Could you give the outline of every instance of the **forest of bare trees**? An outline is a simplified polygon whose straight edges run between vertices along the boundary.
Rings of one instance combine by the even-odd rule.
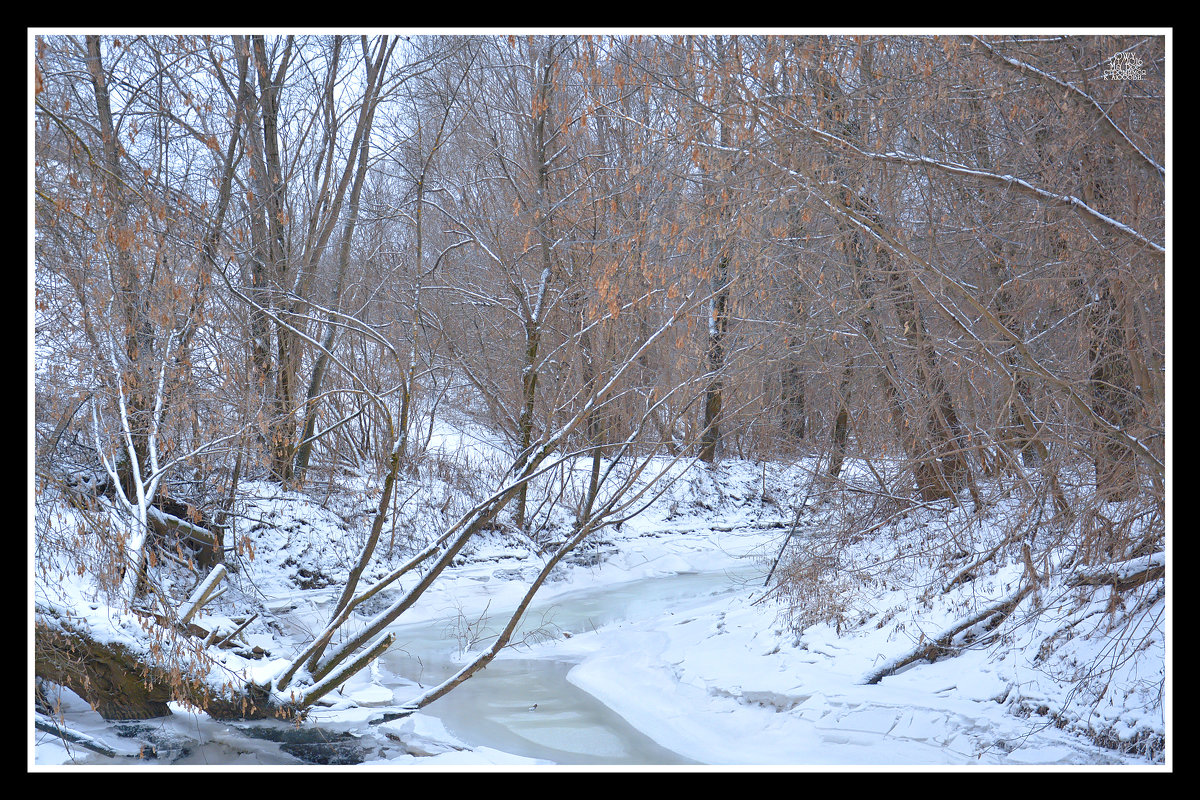
[[[239,547],[233,507],[241,484],[253,479],[304,492],[351,468],[384,475],[368,537],[324,629],[270,686],[237,686],[222,713],[237,716],[290,695],[301,709],[390,645],[386,631],[479,532],[500,525],[547,548],[546,572],[591,533],[637,511],[663,462],[820,458],[820,485],[835,489],[848,458],[877,464],[881,496],[988,511],[998,497],[1016,495],[1038,513],[1006,521],[1013,541],[1034,550],[1069,545],[1079,563],[1106,564],[1165,549],[1168,446],[1165,37],[1154,35],[586,36],[46,35],[34,39],[33,179],[35,580],[50,583],[63,557],[104,590],[113,607],[130,607],[202,650],[158,575],[187,561],[199,582]],[[505,437],[511,458],[503,478],[410,552],[411,559],[382,582],[366,579],[399,483],[422,467],[431,421],[451,408]],[[39,675],[80,686],[80,640],[50,602],[37,608]],[[353,610],[410,569],[423,579],[351,637],[335,637]],[[569,462],[588,475],[577,497],[557,497],[539,479]],[[565,536],[544,530],[548,508],[570,500],[577,523]],[[184,530],[200,545],[193,558],[163,555],[163,533]],[[48,509],[67,498],[93,528],[55,528]],[[198,703],[199,692],[176,674],[177,692]]]

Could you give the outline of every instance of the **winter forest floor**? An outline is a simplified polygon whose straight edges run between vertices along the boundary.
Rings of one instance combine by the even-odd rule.
[[[988,508],[901,502],[869,492],[813,492],[804,461],[789,467],[731,460],[681,473],[662,498],[618,529],[607,528],[556,570],[539,594],[528,633],[500,655],[491,672],[510,660],[565,662],[568,683],[597,700],[634,729],[691,764],[830,768],[869,765],[939,768],[976,765],[1014,767],[1169,767],[1171,705],[1165,563],[1162,552],[1106,569],[1156,577],[1126,588],[1080,579],[1093,573],[1055,545],[1052,525],[1015,526],[1024,504],[996,487]],[[239,635],[243,648],[222,652],[208,680],[230,673],[269,674],[312,634],[351,563],[368,521],[374,479],[364,476],[301,495],[264,483],[246,485],[228,592],[204,609],[201,625],[229,630],[258,615]],[[257,738],[174,703],[170,719],[108,724],[69,690],[45,686],[54,709],[31,709],[29,763],[34,768],[128,766],[146,763],[240,767],[311,764],[302,747]],[[362,768],[407,765],[435,768],[541,768],[556,762],[464,739],[438,712],[478,677],[423,711],[390,722],[388,712],[419,691],[418,682],[391,671],[399,662],[387,656],[332,693],[304,724],[354,739],[350,762]],[[488,636],[484,619],[512,607],[542,561],[533,539],[498,530],[480,539],[406,616],[406,626],[443,619],[452,660]],[[402,560],[430,514],[453,512],[455,476],[445,464],[399,493],[414,511],[400,514],[370,569],[380,575]],[[81,581],[71,580],[60,554],[62,570],[54,581],[44,564],[35,582],[37,597],[86,620],[95,635],[136,644],[146,635]],[[660,579],[693,575],[724,577],[689,594],[634,598],[600,616],[555,618],[553,610],[584,594],[599,600]],[[541,701],[527,718],[545,726],[554,702]],[[60,528],[80,513],[62,505],[51,512]],[[1009,534],[1015,527],[1034,531],[1022,544]],[[183,580],[173,591],[185,596],[192,586]],[[431,659],[411,644],[405,655]]]

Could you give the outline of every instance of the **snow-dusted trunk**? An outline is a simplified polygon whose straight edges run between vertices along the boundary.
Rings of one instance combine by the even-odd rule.
[[[119,455],[108,448],[103,437],[96,400],[92,404],[93,440],[120,507],[126,512],[123,562],[120,595],[130,603],[146,591],[146,545],[149,528],[149,509],[163,474],[158,461],[158,437],[164,394],[163,390],[171,342],[168,338],[154,396],[154,406],[151,412],[145,442],[146,461],[139,453],[134,436],[134,427],[117,360],[115,346],[109,347],[110,364],[116,387],[116,419],[120,429],[116,437],[123,446],[123,456],[129,463],[131,491],[127,491],[118,474]]]
[[[723,112],[715,121],[720,154],[708,175],[713,204],[717,207],[716,225],[719,248],[709,282],[710,297],[706,330],[705,356],[709,382],[705,392],[698,456],[702,462],[714,463],[720,455],[722,442],[722,412],[724,403],[725,339],[729,325],[731,276],[737,239],[733,231],[736,223],[735,202],[733,197],[737,168],[730,155],[734,148],[735,106],[737,102],[734,57],[724,37],[718,36],[714,39],[714,60]]]
[[[534,417],[538,380],[538,366],[537,362],[540,345],[541,328],[539,322],[535,319],[526,321],[525,329],[526,343],[521,379],[522,397],[521,412],[518,421],[518,453],[516,463],[517,468],[523,467],[529,458],[533,444]],[[518,527],[524,527],[526,516],[527,494],[527,486],[523,484],[518,494],[514,520]],[[543,273],[543,286],[548,281],[549,271]]]
[[[275,384],[275,364],[272,352],[272,335],[268,310],[271,306],[269,269],[272,257],[265,199],[268,193],[260,106],[257,88],[257,71],[253,64],[249,40],[244,37],[234,37],[239,77],[239,103],[245,110],[244,148],[250,166],[248,204],[250,227],[250,244],[245,271],[248,281],[247,294],[251,301],[249,312],[250,339],[248,343],[250,388],[257,403],[264,411],[273,407]],[[269,445],[270,425],[262,433],[264,444]]]
[[[537,200],[534,212],[534,223],[542,265],[536,298],[530,317],[525,322],[525,351],[521,377],[522,405],[518,423],[518,454],[516,465],[519,469],[527,463],[533,444],[535,406],[539,376],[539,355],[543,325],[547,312],[547,296],[554,273],[555,256],[553,252],[552,219],[549,197],[549,155],[547,146],[554,73],[554,60],[551,52],[547,50],[536,92],[533,119],[533,155],[536,167],[537,185]],[[514,520],[518,527],[525,526],[528,486],[523,483],[519,488]]]
[[[266,412],[264,437],[272,478],[285,483],[291,476],[296,423],[294,403],[300,347],[299,337],[287,325],[276,323],[273,337],[270,324],[272,307],[279,311],[295,311],[294,302],[276,298],[274,292],[285,285],[289,262],[286,238],[285,185],[278,137],[279,95],[289,62],[290,46],[277,70],[273,75],[262,36],[238,37],[234,39],[241,77],[238,94],[247,109],[245,145],[250,164],[250,189],[249,204],[251,243],[249,266],[251,309],[251,359],[254,382]]]
[[[838,409],[831,435],[831,451],[830,460],[826,472],[831,478],[839,478],[844,460],[848,439],[850,418],[849,413],[849,390],[853,369],[850,363],[845,367],[837,395],[838,399]]]
[[[415,384],[415,378],[417,366],[417,345],[420,331],[421,313],[421,290],[423,255],[423,225],[425,182],[427,177],[429,160],[418,178],[415,215],[415,262],[417,266],[416,282],[414,287],[411,313],[410,344],[407,374],[404,379],[401,394],[396,448],[397,464],[406,457],[408,446],[408,435]]]
[[[728,327],[729,279],[729,257],[723,254],[718,261],[711,283],[711,294],[708,310],[707,345],[706,354],[709,383],[706,389],[703,411],[703,422],[700,440],[699,459],[712,464],[717,458],[721,441],[721,418],[724,385],[723,374],[725,363],[725,335]]]

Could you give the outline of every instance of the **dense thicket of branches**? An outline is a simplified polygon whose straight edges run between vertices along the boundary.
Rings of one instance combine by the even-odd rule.
[[[348,464],[395,471],[420,459],[431,414],[451,402],[509,438],[515,480],[462,524],[473,531],[507,508],[517,529],[538,527],[529,476],[552,454],[592,458],[591,483],[577,507],[581,530],[599,513],[607,458],[671,454],[712,462],[729,455],[780,458],[819,453],[831,481],[851,454],[889,462],[887,493],[985,507],[984,477],[1051,504],[1085,551],[1112,556],[1162,548],[1166,458],[1165,39],[1154,36],[956,36],[420,37],[40,36],[35,45],[34,174],[38,465],[42,489],[65,476],[71,463],[108,472],[110,496],[130,521],[115,537],[107,579],[129,599],[142,595],[147,522],[170,496],[184,498],[217,529],[241,479],[264,478],[294,488]],[[1117,79],[1107,69],[1118,55],[1142,73]],[[307,661],[319,674],[323,645]]]

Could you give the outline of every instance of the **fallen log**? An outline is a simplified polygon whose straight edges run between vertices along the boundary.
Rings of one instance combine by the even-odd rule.
[[[153,670],[145,667],[133,652],[116,642],[103,642],[90,639],[66,628],[39,625],[35,625],[35,674],[44,680],[67,687],[82,697],[104,718],[110,720],[143,719],[166,716],[171,713],[167,703],[173,699],[168,680],[153,680]]]
[[[35,712],[34,725],[35,729],[51,734],[66,743],[71,743],[100,754],[111,757],[117,757],[121,755],[108,746],[88,735],[61,725],[51,717]]]
[[[981,634],[991,631],[1007,617],[1034,588],[1034,584],[1028,583],[1012,595],[957,622],[932,639],[925,639],[913,650],[885,662],[863,678],[862,683],[870,685],[876,684],[883,678],[894,674],[907,665],[922,660],[932,663],[946,655],[956,655]]]
[[[266,690],[252,684],[220,691],[199,678],[155,662],[148,653],[142,653],[118,642],[98,640],[56,618],[53,624],[35,620],[35,673],[38,678],[69,688],[83,698],[104,718],[110,720],[148,719],[171,715],[168,703],[177,701],[202,709],[215,719],[238,719],[295,718],[297,710],[294,706],[274,702]]]
[[[185,625],[190,622],[193,618],[206,603],[215,598],[214,594],[220,581],[226,576],[227,572],[224,565],[218,564],[210,573],[196,588],[188,600],[178,611],[179,622]]]
[[[151,505],[147,510],[147,522],[152,530],[162,542],[179,541],[186,544],[197,553],[196,559],[199,566],[208,567],[222,560],[223,538],[219,530],[210,530],[180,517],[164,511]]]
[[[1119,592],[1127,591],[1149,581],[1165,577],[1165,552],[1160,551],[1147,556],[1113,564],[1097,570],[1079,570],[1069,578],[1068,583],[1071,587],[1084,586],[1098,586],[1109,585]]]

